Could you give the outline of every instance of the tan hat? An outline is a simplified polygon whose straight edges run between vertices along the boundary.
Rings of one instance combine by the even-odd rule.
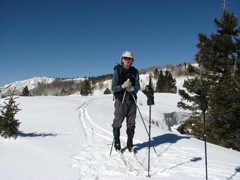
[[[134,57],[132,52],[128,51],[124,51],[120,59],[121,64],[122,63],[122,59],[123,57],[132,58],[134,62]]]
[[[124,57],[126,57],[134,59],[134,58],[133,54],[129,51],[124,51],[121,57],[121,59]]]

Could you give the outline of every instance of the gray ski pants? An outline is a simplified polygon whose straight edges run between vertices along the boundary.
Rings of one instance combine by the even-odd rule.
[[[114,117],[115,115],[112,126],[114,128],[121,128],[122,126],[122,124],[126,116],[126,125],[128,130],[128,128],[133,129],[135,129],[135,124],[136,114],[137,108],[135,103],[131,96],[126,96],[123,103],[118,99],[116,98],[114,106],[115,108]]]

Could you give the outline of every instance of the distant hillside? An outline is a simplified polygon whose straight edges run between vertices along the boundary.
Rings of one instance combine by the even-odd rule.
[[[6,85],[2,87],[0,87],[0,97],[4,97],[7,96],[13,92],[15,88],[15,92],[18,96],[22,91],[22,89],[26,86],[31,90],[38,86],[38,85],[43,83],[48,84],[54,81],[54,78],[42,77],[35,77],[30,79],[19,81],[17,81]]]
[[[76,93],[79,93],[81,82],[86,78],[61,78],[35,77],[30,79],[19,81],[14,82],[6,85],[4,87],[0,87],[0,98],[4,98],[8,96],[15,90],[15,95],[21,95],[23,88],[27,86],[32,96],[42,96],[51,95],[55,96],[64,95],[68,95]],[[186,70],[187,64],[186,64],[176,66],[168,65],[164,67],[152,67],[140,70],[139,69],[140,75],[140,81],[141,89],[144,89],[149,82],[149,74],[153,75],[155,70],[166,70],[170,71],[173,75],[177,82],[176,86],[178,89],[182,87],[184,81],[187,77],[186,74]],[[112,77],[111,73],[106,75],[95,77],[89,77],[92,82],[93,87],[94,85],[94,89],[99,91],[94,93],[103,93],[106,88],[111,89],[111,81]],[[154,88],[156,87],[156,83],[157,79],[152,78]]]

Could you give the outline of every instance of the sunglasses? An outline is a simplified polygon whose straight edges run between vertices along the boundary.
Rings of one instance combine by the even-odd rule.
[[[123,59],[128,60],[132,60],[132,58],[128,57],[123,57]]]

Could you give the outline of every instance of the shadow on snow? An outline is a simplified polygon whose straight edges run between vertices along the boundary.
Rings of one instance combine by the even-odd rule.
[[[158,146],[158,145],[166,143],[170,143],[170,147],[171,145],[171,144],[175,143],[180,140],[183,139],[190,139],[190,137],[185,136],[181,136],[174,134],[167,133],[169,134],[165,134],[155,137],[153,137],[150,143],[152,148],[153,147]],[[148,147],[149,147],[149,143],[148,141],[146,142],[133,145],[135,146],[134,149],[136,152],[141,149]]]
[[[43,137],[41,138],[52,136],[56,137],[58,134],[54,133],[41,133],[33,132],[29,133],[21,132],[21,131],[17,133],[15,138],[20,137]]]
[[[161,156],[161,154],[162,154],[170,148],[172,144],[177,142],[178,141],[182,139],[190,139],[190,137],[185,136],[181,136],[174,134],[173,134],[167,133],[169,134],[165,134],[155,137],[153,137],[151,141],[151,149],[152,147],[157,155],[157,153],[155,149],[155,146],[157,146],[161,144],[169,143],[169,145],[164,151],[159,154],[156,156]],[[173,169],[184,164],[201,161],[203,159],[200,157],[194,157],[189,160],[190,161],[185,161],[169,168],[169,169]],[[137,151],[144,148],[149,147],[149,143],[147,140],[147,142],[136,144],[134,146],[134,152],[137,153]],[[165,168],[162,172],[168,169]]]
[[[228,180],[232,179],[237,173],[240,173],[240,166],[239,166],[235,168],[235,172],[232,176],[227,179]]]

